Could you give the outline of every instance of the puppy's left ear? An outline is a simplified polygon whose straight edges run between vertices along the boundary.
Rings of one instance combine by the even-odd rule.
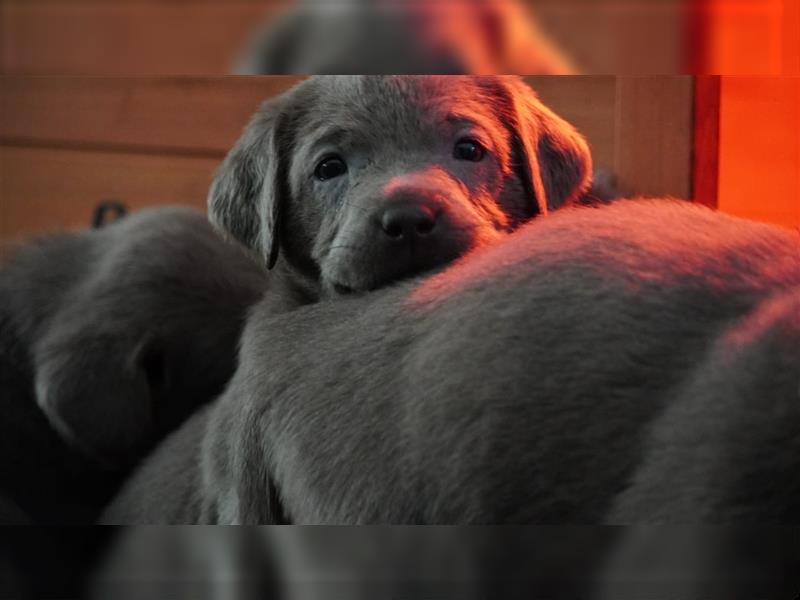
[[[263,104],[251,121],[216,173],[208,195],[208,208],[210,221],[225,233],[263,256],[268,268],[272,268],[277,260],[280,238],[278,227],[286,189],[278,140],[280,123],[283,119],[282,108],[286,93]]]
[[[588,144],[581,134],[570,124],[543,105],[533,90],[518,77],[509,76],[502,78],[511,108],[510,120],[514,131],[516,151],[521,165],[523,180],[536,201],[535,210],[541,215],[577,200],[591,185],[592,161]]]

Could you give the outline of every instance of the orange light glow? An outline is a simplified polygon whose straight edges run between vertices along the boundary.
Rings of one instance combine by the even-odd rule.
[[[717,207],[722,211],[742,217],[800,228],[800,77],[746,77],[726,76],[721,79],[719,146],[719,182]]]
[[[795,75],[800,74],[800,2],[796,0],[709,0],[703,7],[706,23],[704,30],[708,38],[703,45],[704,72],[711,73],[732,74]]]

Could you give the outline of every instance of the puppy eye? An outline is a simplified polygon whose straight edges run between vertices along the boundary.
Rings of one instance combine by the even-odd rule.
[[[316,167],[314,173],[315,176],[318,180],[323,181],[343,175],[347,170],[347,165],[341,157],[337,156],[328,156],[319,162]]]
[[[484,147],[480,143],[473,139],[466,138],[458,141],[454,148],[454,156],[456,159],[474,162],[478,162],[482,160],[485,155],[486,151]]]

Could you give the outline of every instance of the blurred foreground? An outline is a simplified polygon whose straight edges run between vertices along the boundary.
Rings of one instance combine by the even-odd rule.
[[[0,596],[20,598],[48,597],[126,600],[130,598],[225,599],[278,598],[303,600],[349,598],[583,598],[624,600],[702,598],[726,600],[789,599],[800,590],[800,540],[795,529],[742,529],[709,527],[631,528],[599,527],[185,527],[144,527],[127,529],[15,529],[4,532],[0,549]]]
[[[793,0],[475,0],[227,0],[163,0],[96,2],[81,0],[0,0],[0,72],[7,74],[146,75],[219,75],[229,72],[310,74],[326,72],[397,73],[401,72],[432,73],[464,72],[533,74],[578,72],[596,74],[698,74],[702,73],[790,75],[800,73],[800,4]]]

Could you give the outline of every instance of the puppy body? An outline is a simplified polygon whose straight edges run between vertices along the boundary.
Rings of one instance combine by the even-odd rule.
[[[108,523],[218,522],[223,523],[488,523],[795,522],[798,479],[792,431],[800,424],[797,400],[800,358],[797,351],[800,238],[791,231],[732,218],[676,201],[624,201],[604,208],[567,210],[524,227],[501,244],[479,250],[440,274],[343,302],[323,302],[276,319],[255,308],[244,334],[239,368],[225,394],[208,411],[181,430],[149,458],[104,515]],[[160,480],[183,470],[194,472],[180,492],[160,497]]]
[[[237,342],[247,309],[264,293],[266,282],[262,269],[239,248],[220,240],[203,214],[185,209],[160,209],[140,212],[104,229],[47,237],[16,248],[0,272],[0,380],[3,390],[3,424],[0,440],[3,493],[35,521],[55,523],[91,522],[125,472],[157,441],[173,429],[198,406],[218,394],[234,370]]]

